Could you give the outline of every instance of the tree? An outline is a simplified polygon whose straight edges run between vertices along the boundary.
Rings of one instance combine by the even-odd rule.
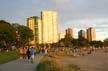
[[[78,37],[78,46],[83,46],[81,47],[88,46],[87,38],[86,40],[84,37],[80,37],[79,39]]]
[[[90,44],[91,46],[98,47],[102,47],[103,46],[103,42],[101,41],[91,41]]]
[[[13,24],[13,25],[16,29],[16,32],[17,30],[20,36],[20,39],[19,37],[21,45],[25,46],[29,44],[29,41],[33,40],[33,34],[32,30],[27,27],[27,26],[17,24]]]
[[[65,38],[64,41],[65,46],[67,47],[71,47],[72,45],[71,40],[73,39],[71,38]]]
[[[8,47],[15,42],[16,38],[16,34],[13,26],[9,23],[3,20],[0,20],[0,45],[7,47]]]
[[[65,38],[64,40],[64,38],[60,40],[59,41],[59,45],[60,47],[64,47]]]
[[[78,42],[79,44],[78,39],[74,39],[70,42],[74,45],[72,46],[78,46]]]
[[[104,39],[103,45],[106,47],[108,46],[108,38]]]

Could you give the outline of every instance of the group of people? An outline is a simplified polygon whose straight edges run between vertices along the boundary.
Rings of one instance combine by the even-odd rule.
[[[42,53],[47,54],[49,49],[50,48],[39,48],[39,51],[42,55]]]
[[[27,56],[28,58],[29,63],[31,61],[32,64],[34,61],[34,57],[35,51],[33,47],[29,48],[27,48],[21,47],[20,49],[19,47],[20,59],[25,59]]]

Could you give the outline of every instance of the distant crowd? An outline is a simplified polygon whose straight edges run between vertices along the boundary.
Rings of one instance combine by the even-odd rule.
[[[50,55],[52,56],[53,55],[64,55],[79,56],[84,56],[92,53],[93,52],[97,51],[98,50],[105,50],[103,51],[108,52],[108,48],[106,47],[101,48],[89,47],[88,48],[86,47],[75,48],[61,47],[40,47],[36,48],[31,46],[32,47],[22,47],[18,48],[19,54],[19,58],[22,59],[26,59],[27,57],[28,61],[29,62],[34,63],[34,60],[36,52],[42,54],[43,54],[47,55],[45,54]],[[7,51],[5,52],[11,51],[7,49],[0,49],[0,51]],[[11,50],[17,50],[18,49],[14,46],[13,45]]]
[[[67,56],[67,55],[70,56],[76,56],[74,57],[79,56],[84,56],[89,54],[94,53],[99,50],[104,50],[102,51],[108,52],[108,48],[106,47],[101,48],[89,47],[88,48],[86,47],[75,48],[63,47],[60,47],[56,48],[51,48],[49,54],[50,55],[54,55],[52,56],[56,55],[55,56],[57,55],[62,56],[60,55],[64,56],[62,55]]]

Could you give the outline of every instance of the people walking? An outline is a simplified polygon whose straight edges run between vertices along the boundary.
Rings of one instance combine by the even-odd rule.
[[[24,59],[26,54],[26,49],[24,47],[20,47],[19,49],[20,59]]]
[[[21,46],[19,49],[20,59],[23,59],[23,53],[24,55],[23,49]]]
[[[33,47],[30,49],[30,53],[31,63],[34,63],[34,57],[35,51]]]
[[[46,55],[48,52],[48,48],[45,48],[44,50]]]
[[[25,59],[26,57],[26,52],[27,52],[26,48],[22,47],[19,48],[20,59]]]
[[[28,48],[29,49],[22,47],[20,48],[19,49],[20,59],[25,59],[26,55],[28,59],[28,62],[34,63],[34,59],[35,51],[34,47]]]
[[[27,52],[27,48],[23,47],[23,59],[26,59]]]
[[[30,48],[27,49],[27,55],[29,63],[30,61]]]

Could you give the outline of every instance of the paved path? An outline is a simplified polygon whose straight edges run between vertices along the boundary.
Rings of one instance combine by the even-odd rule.
[[[86,71],[108,71],[108,53],[105,53],[105,52],[101,50],[102,51],[97,51],[89,55],[85,56],[77,57],[75,58],[69,57],[61,59],[61,62],[64,64],[72,64],[76,65],[80,67]]]
[[[19,59],[5,64],[0,65],[0,71],[36,71],[36,65],[39,63],[40,59],[44,56],[40,54],[37,54],[35,57],[35,59],[34,64],[28,63],[28,60],[27,59],[23,60],[21,60]]]

